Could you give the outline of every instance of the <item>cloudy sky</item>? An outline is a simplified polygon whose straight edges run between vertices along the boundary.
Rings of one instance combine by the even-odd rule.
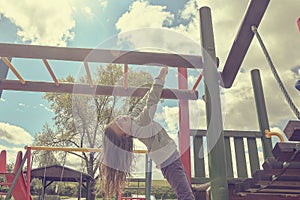
[[[8,1],[0,0],[0,42],[10,43],[91,48],[99,47],[117,49],[158,51],[200,55],[200,41],[198,9],[203,6],[211,6],[215,37],[216,53],[220,60],[221,71],[248,4],[248,0],[229,0],[225,1],[217,0],[183,0],[176,3],[172,1],[144,0],[109,0],[66,0],[62,1],[58,0],[47,1],[41,0],[12,0]],[[223,120],[225,129],[244,130],[258,130],[258,124],[254,102],[250,71],[255,68],[260,68],[271,130],[281,132],[289,119],[297,119],[286,102],[269,68],[256,39],[254,38],[241,69],[231,89],[222,89]],[[272,0],[269,5],[261,23],[259,30],[282,80],[297,107],[300,107],[299,93],[294,86],[296,82],[300,77],[300,35],[296,22],[300,15],[300,0]],[[25,145],[31,143],[35,134],[40,131],[45,123],[52,124],[53,114],[46,101],[42,99],[43,93],[4,91],[0,101],[0,148],[9,150],[12,155]],[[49,76],[39,61],[16,59],[12,62],[25,80],[32,80],[51,81]],[[177,132],[178,112],[177,101],[164,101],[156,118],[164,121],[164,126],[171,132]],[[190,128],[205,128],[205,104],[201,99],[190,102]],[[60,62],[58,67],[54,61],[53,69],[58,78],[62,78],[70,74],[77,76],[82,65]],[[173,77],[177,76],[176,69],[171,69],[166,82],[166,87],[177,87]],[[189,71],[189,88],[192,87],[200,71]],[[149,72],[155,74],[160,69],[156,67],[149,67]],[[13,73],[9,72],[7,79],[16,79]],[[198,89],[202,97],[203,89],[201,84]]]

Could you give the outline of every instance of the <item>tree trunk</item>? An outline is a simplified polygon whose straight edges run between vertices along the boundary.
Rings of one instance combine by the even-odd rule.
[[[90,181],[87,184],[87,195],[86,200],[95,200],[96,194],[95,195],[96,188],[95,190],[96,183],[95,185],[95,181],[94,179]],[[87,163],[87,170],[88,174],[94,178],[95,174],[94,173],[93,165],[94,155],[93,153],[90,153],[88,162]]]
[[[95,200],[96,195],[95,192],[95,182],[96,181],[92,180],[91,181],[87,183],[87,193],[86,200]]]

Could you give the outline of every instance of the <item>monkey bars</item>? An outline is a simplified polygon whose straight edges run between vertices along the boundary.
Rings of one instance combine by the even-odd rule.
[[[0,90],[10,90],[23,91],[42,92],[65,93],[83,94],[90,95],[96,95],[129,96],[142,97],[150,89],[142,87],[137,88],[129,87],[126,89],[122,86],[116,86],[96,85],[93,87],[87,84],[65,83],[59,83],[59,87],[54,84],[56,83],[46,82],[26,81],[26,84],[23,84],[16,80],[0,80]],[[198,92],[193,92],[188,90],[172,89],[163,89],[162,93],[161,98],[170,99],[185,99],[196,100],[198,97]]]
[[[4,63],[9,67],[19,80],[20,81],[2,79],[0,82],[0,90],[9,90],[62,93],[70,93],[96,95],[132,96],[142,97],[148,90],[148,88],[129,88],[127,83],[128,75],[128,64],[147,65],[151,65],[160,66],[165,65],[173,67],[194,68],[198,68],[202,67],[202,59],[198,56],[183,55],[160,53],[139,52],[95,49],[74,48],[62,47],[56,47],[29,45],[11,44],[0,43],[0,55]],[[88,62],[115,63],[124,64],[124,83],[123,87],[116,86],[94,85],[89,68]],[[74,61],[83,62],[88,79],[89,85],[73,83],[59,83],[47,60],[51,59],[56,60]],[[22,58],[41,59],[46,67],[52,78],[55,83],[47,82],[25,81],[17,71],[7,57]],[[161,98],[172,99],[189,99],[194,100],[198,99],[198,91],[191,90],[164,89]]]
[[[35,45],[13,44],[4,43],[0,43],[0,57],[26,58],[37,59],[60,60],[68,61],[108,63],[125,64],[145,65],[150,66],[162,66],[166,65],[170,67],[195,68],[202,68],[202,58],[199,56],[185,55],[162,53],[128,51],[101,49],[76,48],[66,47],[40,46]]]

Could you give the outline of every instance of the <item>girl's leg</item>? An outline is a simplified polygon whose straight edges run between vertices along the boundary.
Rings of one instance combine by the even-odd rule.
[[[178,199],[179,200],[195,200],[195,198],[192,191],[191,185],[189,181],[184,168],[180,159],[178,159],[173,162],[167,166],[161,168],[161,170],[164,176],[167,180],[176,194]]]

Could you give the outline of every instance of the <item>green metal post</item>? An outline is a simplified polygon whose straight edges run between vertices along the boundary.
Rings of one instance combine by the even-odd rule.
[[[257,113],[260,130],[262,134],[262,142],[264,158],[266,159],[268,157],[273,157],[272,150],[272,146],[271,139],[266,138],[265,135],[265,130],[270,130],[269,125],[268,117],[266,109],[262,84],[261,82],[260,73],[258,69],[255,69],[251,71],[251,76],[254,93],[256,106]]]
[[[27,150],[23,158],[22,159],[20,166],[16,173],[12,183],[7,193],[5,200],[10,200],[12,195],[12,193],[19,177],[22,172],[23,167],[27,158],[28,151]],[[30,187],[29,185],[28,187]]]
[[[206,103],[207,123],[207,146],[209,154],[209,170],[211,185],[211,200],[229,200],[229,194],[228,190],[225,148],[223,129],[220,94],[219,88],[220,74],[217,69],[216,60],[214,39],[212,23],[211,14],[210,8],[206,7],[202,7],[200,10],[200,20],[201,34],[202,50],[202,54],[204,69]]]
[[[146,173],[145,171],[146,179],[146,185],[145,189],[146,187],[145,195],[146,193],[145,197],[146,195],[146,200],[150,200],[151,198],[151,189],[152,185],[151,187],[152,177],[152,161],[149,157],[147,153],[146,156]]]

